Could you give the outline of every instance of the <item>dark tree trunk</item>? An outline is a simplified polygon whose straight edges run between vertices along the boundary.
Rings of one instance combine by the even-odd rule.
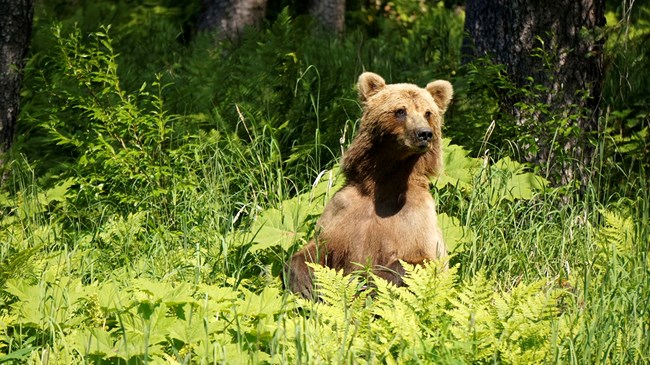
[[[586,185],[590,177],[587,168],[591,166],[594,150],[588,138],[598,127],[598,103],[600,98],[603,75],[603,42],[597,34],[598,28],[604,26],[605,0],[558,0],[549,2],[545,0],[467,0],[465,30],[469,37],[465,39],[463,50],[466,55],[479,56],[487,55],[495,62],[505,65],[510,78],[517,86],[544,85],[544,91],[533,97],[521,96],[508,101],[517,122],[535,137],[535,142],[529,143],[530,151],[526,157],[528,161],[539,165],[555,184],[565,184],[577,181]],[[540,103],[548,107],[550,113],[545,115],[561,115],[566,123],[562,126],[550,123],[541,112],[515,106],[518,102],[528,106]],[[564,132],[556,135],[556,131],[574,131],[563,137]]]
[[[345,27],[345,10],[346,4],[345,0],[311,0],[309,12],[316,19],[326,28],[338,34],[342,34]]]
[[[197,22],[198,31],[213,30],[217,31],[218,37],[224,39],[237,39],[245,27],[250,26],[256,26],[264,17],[266,12],[267,0],[201,0],[202,9]]]
[[[16,122],[19,111],[20,92],[24,62],[30,42],[33,13],[33,0],[0,0],[0,166],[3,160],[2,155],[8,150],[13,140]]]

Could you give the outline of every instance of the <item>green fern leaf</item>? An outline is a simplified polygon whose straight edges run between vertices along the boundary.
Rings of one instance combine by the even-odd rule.
[[[634,253],[634,249],[633,242],[635,242],[635,225],[633,219],[629,216],[623,216],[618,213],[606,210],[599,210],[605,220],[603,226],[598,229],[596,242],[601,250],[605,253],[611,253],[622,256],[628,257]]]
[[[498,336],[498,331],[493,320],[494,316],[494,308],[492,304],[493,290],[494,283],[486,279],[485,274],[481,272],[470,282],[465,282],[462,289],[458,293],[456,297],[448,299],[453,308],[447,311],[452,320],[450,331],[457,342],[464,358],[468,361],[474,362],[487,360],[493,356],[495,343]]]

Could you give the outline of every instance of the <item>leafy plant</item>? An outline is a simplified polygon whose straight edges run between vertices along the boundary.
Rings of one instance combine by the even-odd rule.
[[[462,363],[490,362],[517,363],[543,363],[552,353],[552,339],[556,336],[562,337],[568,332],[556,307],[562,292],[549,287],[542,281],[527,285],[521,284],[502,294],[494,290],[494,283],[479,275],[471,281],[457,284],[457,272],[455,268],[447,270],[439,263],[432,263],[424,267],[405,266],[407,287],[396,287],[379,278],[373,278],[374,288],[372,297],[359,285],[359,281],[345,277],[328,268],[314,267],[322,302],[317,304],[301,303],[313,313],[306,321],[306,347],[312,351],[306,355],[311,362],[332,361],[348,363],[451,363],[453,359]],[[344,356],[336,356],[337,350],[345,348]]]

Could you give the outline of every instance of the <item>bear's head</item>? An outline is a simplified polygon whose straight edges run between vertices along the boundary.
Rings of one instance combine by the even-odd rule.
[[[359,135],[365,142],[379,148],[381,154],[389,152],[393,161],[398,162],[403,160],[424,157],[422,163],[426,163],[425,172],[428,176],[440,172],[442,161],[442,154],[441,147],[442,143],[441,128],[443,120],[443,115],[452,99],[453,91],[452,85],[448,81],[440,80],[431,82],[424,88],[411,84],[402,83],[398,84],[387,84],[383,78],[375,73],[366,72],[359,76],[358,87],[360,99],[363,103],[363,117]],[[386,161],[386,156],[382,156],[382,160]]]

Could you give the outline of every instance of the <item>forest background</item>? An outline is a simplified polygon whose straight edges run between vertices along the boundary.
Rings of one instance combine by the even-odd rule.
[[[580,91],[572,103],[554,104],[552,82],[561,65],[545,33],[537,35],[528,53],[537,61],[534,73],[522,79],[507,65],[467,51],[466,12],[488,2],[347,1],[342,29],[298,1],[269,1],[254,25],[229,32],[202,25],[200,2],[164,0],[79,1],[59,0],[35,3],[30,50],[23,69],[20,110],[11,147],[2,157],[0,196],[0,363],[60,364],[255,363],[645,363],[650,362],[649,159],[650,97],[650,7],[633,2],[603,2],[604,23],[589,32],[594,44],[602,44],[602,73],[597,94]],[[365,70],[379,73],[389,82],[411,82],[422,85],[434,79],[448,79],[454,85],[455,99],[445,118],[445,173],[431,183],[452,258],[449,271],[436,264],[409,270],[408,288],[394,288],[376,279],[374,292],[364,291],[364,275],[350,279],[327,269],[316,269],[322,302],[307,302],[283,291],[280,272],[284,261],[308,240],[323,206],[342,181],[336,166],[357,129],[361,110],[354,87],[357,76]],[[579,122],[586,118],[596,123],[587,129]],[[563,174],[577,165],[577,176]]]

